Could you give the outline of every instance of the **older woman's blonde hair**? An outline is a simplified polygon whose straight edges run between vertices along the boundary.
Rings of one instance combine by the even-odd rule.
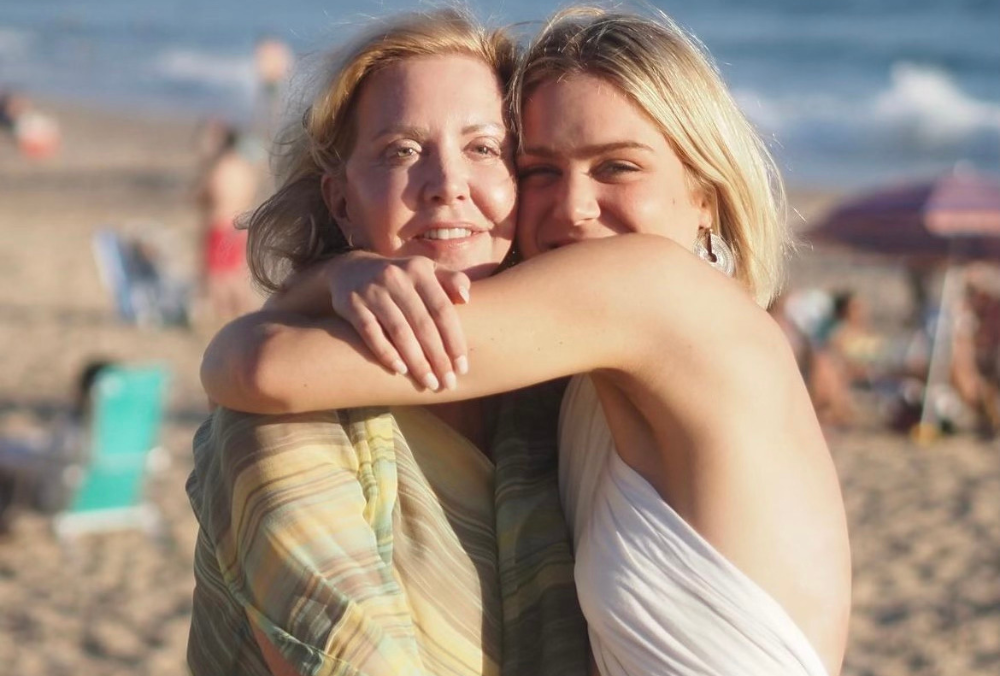
[[[754,129],[740,111],[714,65],[701,46],[666,15],[658,12],[653,16],[617,12],[595,7],[574,7],[555,14],[531,44],[517,74],[513,104],[519,120],[525,101],[538,85],[578,72],[599,77],[619,88],[662,130],[687,170],[692,189],[704,195],[714,207],[713,229],[729,243],[736,257],[736,275],[761,305],[767,306],[780,289],[785,255],[791,241],[785,218],[784,190],[775,163]]]
[[[356,130],[355,110],[361,89],[373,73],[409,58],[455,54],[477,57],[493,69],[506,96],[509,91],[518,57],[514,41],[503,30],[487,30],[460,9],[451,8],[397,16],[376,22],[353,43],[324,56],[318,71],[305,88],[298,110],[294,110],[276,140],[274,166],[278,188],[275,193],[245,220],[249,231],[248,254],[249,269],[258,285],[269,291],[277,291],[288,274],[350,249],[349,244],[324,203],[320,185],[324,174],[339,176],[353,148]]]

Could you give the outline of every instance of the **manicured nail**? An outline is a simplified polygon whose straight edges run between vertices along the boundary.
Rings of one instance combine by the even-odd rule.
[[[467,375],[469,367],[467,356],[463,355],[455,359],[454,363],[456,371],[460,375]]]
[[[434,391],[438,391],[440,389],[440,385],[439,381],[436,376],[432,373],[428,373],[423,377],[422,381],[425,387],[430,390]]]
[[[457,386],[457,380],[456,376],[454,372],[449,371],[443,375],[444,384],[445,388],[449,390],[454,390]]]
[[[458,293],[464,303],[468,303],[470,299],[470,292],[468,288],[464,286],[460,286],[458,289]]]
[[[408,371],[407,367],[403,361],[397,359],[392,363],[392,367],[395,372],[400,375],[406,375]]]

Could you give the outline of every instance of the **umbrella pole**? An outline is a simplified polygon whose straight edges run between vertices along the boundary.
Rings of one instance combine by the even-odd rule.
[[[952,316],[955,299],[961,284],[962,276],[953,263],[950,255],[947,261],[938,318],[935,327],[924,394],[920,421],[913,431],[913,437],[918,443],[927,444],[937,436],[939,429],[939,422],[935,402],[936,395],[941,385],[950,379],[951,348],[954,319]]]

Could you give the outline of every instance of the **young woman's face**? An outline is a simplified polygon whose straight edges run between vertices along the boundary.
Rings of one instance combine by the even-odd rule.
[[[658,127],[617,88],[600,78],[582,73],[540,84],[527,99],[523,113],[523,151],[517,160],[519,179],[519,246],[526,257],[574,242],[632,232],[664,235],[691,249],[695,243],[699,226],[711,225],[711,210],[702,196],[692,193],[684,166]]]
[[[364,85],[355,111],[357,137],[342,178],[324,178],[323,187],[328,206],[353,244],[387,256],[426,256],[450,268],[467,272],[474,279],[489,275],[510,249],[514,231],[516,189],[511,160],[511,143],[504,123],[502,93],[495,73],[482,60],[462,55],[409,58],[374,74]]]

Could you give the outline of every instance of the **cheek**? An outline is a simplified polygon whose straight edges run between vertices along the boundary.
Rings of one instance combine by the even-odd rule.
[[[480,177],[476,184],[477,201],[479,209],[487,220],[497,224],[512,220],[515,216],[517,201],[517,188],[515,180],[509,171],[504,169],[488,173]]]
[[[686,248],[691,248],[696,238],[698,225],[698,214],[688,194],[661,190],[645,190],[640,194],[633,195],[631,201],[631,220],[636,233],[654,234],[672,239]]]
[[[518,247],[523,256],[528,257],[536,255],[539,251],[537,244],[537,238],[545,210],[545,197],[544,192],[537,189],[521,189],[518,195],[517,224],[517,239]]]
[[[390,255],[397,244],[396,237],[399,229],[412,216],[406,205],[397,183],[384,177],[372,177],[352,192],[348,201],[348,214],[356,231],[355,238],[359,232],[373,250],[384,255]]]

